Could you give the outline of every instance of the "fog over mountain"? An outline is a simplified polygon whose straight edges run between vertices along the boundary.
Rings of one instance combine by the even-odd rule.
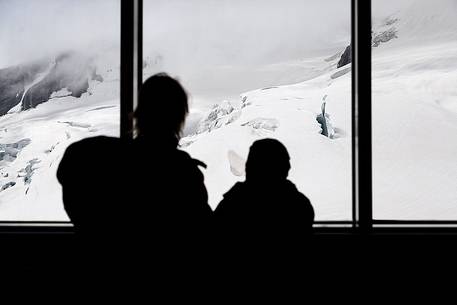
[[[145,77],[160,71],[165,71],[179,78],[192,95],[193,99],[194,111],[203,109],[227,99],[237,98],[239,93],[253,88],[302,81],[316,75],[313,65],[305,65],[302,60],[324,54],[332,54],[346,47],[350,40],[350,0],[342,0],[305,1],[299,0],[278,1],[274,0],[197,0],[193,1],[171,0],[145,0],[144,5],[144,54],[146,62]]]
[[[179,78],[192,97],[191,111],[180,147],[208,165],[204,172],[210,205],[215,208],[225,192],[236,182],[244,180],[244,161],[252,141],[266,137],[278,139],[286,145],[291,157],[291,179],[313,202],[318,220],[348,220],[351,216],[352,188],[351,184],[352,136],[351,90],[350,27],[350,0],[144,0],[144,77],[163,70]],[[0,0],[0,220],[67,220],[61,201],[61,189],[54,175],[67,145],[84,138],[99,135],[119,136],[120,109],[119,32],[120,6],[117,0]],[[455,219],[457,165],[455,161],[457,125],[457,0],[373,0],[373,120],[374,212],[377,219]],[[101,174],[87,168],[87,175]]]
[[[203,0],[189,1],[171,0],[146,0],[144,4],[144,42],[146,55],[152,51],[166,54],[178,65],[190,65],[194,66],[214,64],[225,65],[269,63],[306,57],[320,50],[333,48],[347,42],[350,31],[350,1],[332,0],[315,1],[291,0],[286,1],[266,0],[223,0],[219,1]]]
[[[268,0],[195,0],[191,1],[177,0],[144,0],[145,55],[153,51],[167,54],[175,65],[192,67],[208,64],[250,64],[280,61],[286,59],[306,57],[320,50],[338,47],[342,43],[347,43],[350,31],[350,0],[290,0],[286,1]],[[98,48],[119,45],[120,25],[120,0],[42,0],[38,1],[24,0],[0,0],[0,68],[11,66],[27,61],[69,50],[93,50]],[[410,4],[414,0],[387,0],[374,2],[375,13],[383,16],[394,12]],[[208,41],[211,47],[199,48],[200,43]],[[189,34],[199,32],[197,36]]]
[[[380,18],[384,18],[392,14],[398,13],[408,9],[416,0],[372,0],[372,6],[373,18],[376,19]]]
[[[65,51],[98,51],[115,46],[119,47],[120,23],[120,0],[114,0],[0,0],[0,69],[48,56],[54,56],[58,53]]]
[[[287,1],[265,0],[223,0],[219,1],[203,0],[186,1],[178,0],[145,0],[144,24],[145,28],[145,55],[153,51],[168,54],[168,62],[183,69],[212,64],[241,64],[245,65],[305,57],[322,49],[331,49],[347,42],[350,30],[350,1],[332,0],[291,0]],[[120,32],[120,0],[96,0],[86,1],[64,0],[42,0],[38,1],[22,0],[0,0],[0,69],[67,50],[92,50],[96,47],[118,45]],[[376,11],[390,13],[392,9],[391,1],[382,1],[381,5],[375,2]],[[203,41],[211,46],[203,48],[199,47]],[[399,0],[406,5],[413,0]],[[190,35],[198,31],[198,36]]]

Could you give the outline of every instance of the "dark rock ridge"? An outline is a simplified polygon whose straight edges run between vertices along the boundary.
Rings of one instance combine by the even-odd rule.
[[[0,192],[5,190],[16,185],[16,182],[12,181],[11,181],[0,187]]]
[[[379,47],[381,44],[386,43],[394,39],[398,38],[397,33],[398,33],[397,29],[395,25],[396,24],[398,23],[399,19],[394,16],[390,16],[383,21],[379,27],[377,27],[377,31],[371,31],[372,35],[372,47]]]
[[[40,60],[21,65],[16,66],[3,69],[0,69],[0,116],[6,114],[8,111],[19,103],[22,97],[26,85],[32,83],[38,74],[45,71],[49,64],[47,60]]]
[[[386,43],[394,39],[398,38],[397,33],[397,29],[393,25],[398,22],[399,18],[389,17],[384,22],[383,27],[390,26],[387,30],[376,32],[372,31],[372,47],[379,47],[382,43]],[[339,68],[351,63],[352,61],[352,45],[347,46],[338,63],[336,68]],[[338,53],[325,60],[330,61],[334,59],[338,54]]]
[[[352,48],[350,44],[349,46],[347,46],[339,61],[337,65],[337,68],[339,68],[351,63],[352,61]]]
[[[380,44],[388,42],[393,39],[398,38],[397,34],[397,30],[395,28],[391,28],[387,30],[380,33],[373,33],[372,31],[372,47],[378,47]]]
[[[103,77],[96,73],[96,68],[91,58],[76,52],[66,52],[60,54],[55,60],[55,64],[43,79],[28,90],[24,97],[21,110],[26,110],[34,107],[49,100],[52,93],[67,88],[71,95],[78,98],[88,90],[90,79],[99,81],[103,81]],[[20,102],[26,86],[31,84],[37,78],[39,73],[44,73],[52,61],[48,59],[43,59],[31,63],[0,70],[0,116],[5,114]]]
[[[102,80],[101,76],[97,75],[95,66],[92,64],[92,60],[86,56],[73,52],[67,52],[57,57],[55,65],[49,73],[42,81],[35,85],[27,92],[22,105],[22,110],[33,108],[42,103],[48,101],[52,93],[60,90],[64,88],[68,89],[72,96],[79,98],[82,94],[86,92],[89,87],[89,78],[98,80]]]

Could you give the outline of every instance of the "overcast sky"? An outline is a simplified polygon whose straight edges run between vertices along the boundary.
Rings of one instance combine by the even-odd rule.
[[[406,8],[412,4],[414,2],[420,2],[435,1],[433,0],[372,0],[372,7],[373,15],[374,17],[383,18],[391,14],[396,13],[401,10]]]
[[[0,0],[0,68],[16,64],[21,62],[38,58],[64,50],[77,48],[93,49],[94,45],[119,43],[120,23],[120,0]]]
[[[304,57],[319,50],[337,48],[348,43],[350,39],[350,0],[144,0],[145,16],[144,44],[146,54],[157,51],[177,64],[191,61],[196,64],[252,64]],[[67,49],[81,48],[94,49],[94,45],[115,43],[119,43],[120,15],[119,0],[0,0],[0,68]],[[399,7],[413,0],[373,0],[376,10],[388,13],[395,7]]]
[[[318,50],[340,47],[350,42],[350,0],[194,0],[190,1],[176,0],[144,0],[144,45],[146,54],[157,52],[176,61],[192,61],[198,64],[244,64],[269,63],[305,57]]]

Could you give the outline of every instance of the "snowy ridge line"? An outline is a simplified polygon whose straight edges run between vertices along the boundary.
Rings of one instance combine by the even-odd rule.
[[[20,102],[14,107],[10,110],[9,109],[8,114],[21,111],[23,108],[23,101],[26,95],[31,88],[42,81],[50,72],[55,66],[57,62],[53,61],[52,61],[44,72],[38,74],[35,80],[30,84],[25,87]]]
[[[376,139],[373,144],[374,188],[374,213],[378,219],[404,218],[408,219],[435,218],[456,218],[457,194],[455,190],[457,140],[452,135],[457,134],[457,92],[454,87],[457,82],[457,34],[456,1],[444,0],[418,0],[414,10],[401,11],[392,19],[383,19],[382,24],[374,26],[380,43],[373,53],[373,132]],[[305,58],[300,62],[293,60],[260,68],[266,81],[246,88],[261,88],[241,94],[241,104],[234,100],[211,109],[204,117],[203,132],[182,138],[181,148],[209,165],[204,172],[211,207],[215,208],[225,192],[236,182],[244,179],[244,165],[250,146],[255,140],[267,137],[276,138],[286,146],[291,156],[290,178],[314,204],[317,220],[350,219],[352,202],[351,167],[351,70],[346,66],[335,70],[337,57],[320,54],[319,58]],[[0,118],[1,142],[12,143],[27,138],[33,141],[18,153],[14,162],[3,162],[0,171],[0,188],[6,186],[0,194],[0,216],[8,220],[60,220],[67,219],[61,203],[61,189],[54,176],[60,159],[69,144],[92,135],[119,135],[117,107],[105,107],[119,99],[118,70],[109,72],[115,65],[111,62],[100,63],[105,57],[97,58],[97,69],[106,81],[93,85],[75,104],[72,96],[64,97],[41,104],[29,111],[21,111]],[[333,139],[322,135],[323,129],[316,119],[320,113],[324,118],[331,112],[331,125],[335,135]],[[34,169],[31,182],[26,185],[23,177],[17,177],[19,170],[22,176],[27,174],[27,167],[33,159],[41,161],[40,165],[29,165],[29,172]],[[330,98],[322,110],[322,98],[326,93]],[[28,102],[19,95],[13,101]],[[160,58],[150,64],[160,65]],[[282,74],[277,78],[270,76],[276,73]],[[154,70],[148,66],[142,72]]]
[[[307,80],[288,85],[267,86],[240,94],[241,102],[237,105],[225,103],[219,106],[215,106],[205,118],[203,126],[211,126],[203,132],[182,139],[182,148],[198,159],[205,160],[209,166],[204,172],[209,194],[209,202],[214,210],[225,192],[236,182],[244,179],[244,168],[249,148],[253,141],[266,137],[280,140],[288,149],[291,155],[292,168],[291,179],[302,190],[316,202],[317,209],[324,218],[337,214],[336,218],[345,218],[345,203],[341,198],[346,198],[349,206],[351,201],[350,187],[344,187],[350,179],[350,121],[344,109],[350,109],[350,74],[347,65],[339,68],[332,64],[333,68],[322,72],[317,76]],[[322,135],[322,128],[316,120],[324,93],[332,97],[331,102],[327,105],[334,118],[333,124],[338,127],[338,135],[331,139]],[[314,164],[322,164],[322,171],[309,170]],[[337,71],[345,71],[341,76],[334,79],[330,78]],[[333,176],[333,184],[328,184],[327,177]],[[324,194],[323,189],[333,188]],[[336,135],[335,130],[332,126],[332,135]],[[338,194],[335,198],[329,194]],[[339,61],[336,56],[333,61]],[[313,175],[306,174],[313,171]]]
[[[63,209],[61,188],[56,178],[56,172],[61,159],[68,145],[83,138],[101,135],[119,137],[119,82],[113,81],[101,82],[95,79],[80,69],[72,70],[68,62],[64,62],[64,77],[71,79],[74,73],[81,76],[82,81],[87,78],[89,85],[87,92],[79,97],[69,96],[70,90],[65,88],[50,93],[47,101],[38,104],[28,110],[11,113],[0,118],[0,134],[2,143],[15,143],[23,137],[32,141],[18,153],[13,152],[17,157],[11,162],[0,162],[0,195],[0,220],[13,221],[67,221],[68,217]],[[119,79],[119,70],[110,68],[117,63],[117,56],[113,56],[114,62],[109,61],[110,57],[103,56],[95,63],[99,72],[103,78],[108,80]],[[38,86],[52,74],[59,67],[43,66],[42,71],[47,68],[52,70],[46,75],[34,76],[33,82],[28,85],[29,89],[23,101],[24,104],[32,91]],[[57,76],[50,77],[51,85],[55,88],[59,87],[59,69]],[[21,90],[21,96],[17,97],[18,102],[24,94]],[[43,88],[48,95],[47,85]]]

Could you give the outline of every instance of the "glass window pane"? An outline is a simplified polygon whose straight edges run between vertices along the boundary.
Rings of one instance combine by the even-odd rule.
[[[244,1],[230,0],[215,1],[207,0],[144,0],[144,54],[143,73],[145,78],[159,72],[165,72],[179,79],[191,95],[191,108],[180,144],[181,148],[208,165],[204,172],[210,205],[215,208],[224,195],[236,181],[244,181],[244,165],[250,145],[256,140],[265,137],[280,139],[290,152],[292,168],[289,177],[314,205],[317,220],[347,220],[351,218],[351,72],[349,42],[351,1],[331,0],[308,1],[296,0],[279,1],[273,0]],[[326,114],[321,116],[324,102]],[[325,128],[327,136],[322,134]]]
[[[442,220],[457,219],[457,86],[457,2],[453,0],[416,0],[400,1],[373,0],[373,63],[373,159],[374,181],[374,219],[419,220]]]
[[[83,138],[99,135],[119,136],[120,108],[119,102],[120,28],[120,0],[82,0],[78,1],[62,0],[8,0],[0,2],[0,211],[0,221],[68,221],[62,203],[61,187],[56,178],[56,171],[64,151],[69,144]],[[95,174],[88,168],[87,175]]]

